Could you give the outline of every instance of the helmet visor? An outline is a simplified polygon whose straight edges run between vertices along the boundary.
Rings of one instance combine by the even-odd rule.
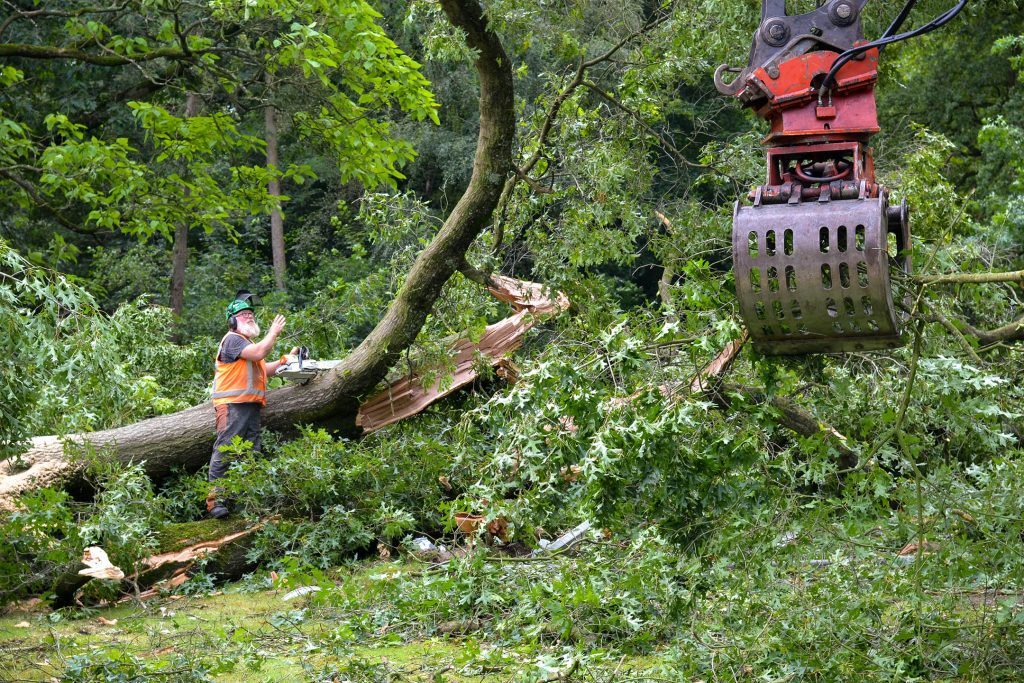
[[[236,294],[235,301],[242,301],[246,302],[252,307],[260,305],[262,303],[259,296],[246,290],[239,290]]]

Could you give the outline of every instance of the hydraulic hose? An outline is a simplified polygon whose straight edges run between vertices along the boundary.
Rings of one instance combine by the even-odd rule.
[[[900,13],[893,21],[880,38],[886,38],[895,34],[906,20],[917,1],[918,0],[908,0],[905,4]]]
[[[953,7],[931,21],[916,29],[900,34],[889,33],[899,29],[916,0],[910,0],[882,37],[875,40],[853,48],[842,53],[838,56],[822,83],[819,90],[819,101],[823,101],[825,94],[835,82],[835,75],[845,64],[858,55],[876,47],[881,48],[892,43],[923,35],[939,28],[955,18],[964,8],[969,0],[961,0]]]

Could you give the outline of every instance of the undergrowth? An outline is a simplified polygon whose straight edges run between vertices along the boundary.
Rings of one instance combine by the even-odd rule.
[[[355,441],[307,426],[293,438],[267,432],[262,454],[241,440],[228,446],[229,475],[221,482],[236,520],[261,526],[249,539],[248,560],[262,572],[246,584],[255,591],[317,585],[321,590],[268,616],[274,636],[211,630],[202,641],[217,657],[193,647],[153,661],[122,645],[67,652],[60,669],[67,680],[127,680],[216,675],[220,667],[249,671],[302,647],[322,658],[302,671],[309,680],[424,680],[356,649],[439,639],[466,641],[454,675],[504,671],[506,680],[614,680],[616,662],[630,658],[648,677],[665,680],[1013,680],[1023,667],[1024,469],[1020,403],[1024,396],[1019,347],[971,348],[922,318],[911,347],[885,354],[769,360],[747,348],[715,392],[691,393],[691,377],[740,332],[705,261],[693,259],[672,315],[642,308],[623,314],[599,291],[572,317],[553,323],[527,341],[512,387],[482,381],[471,391],[418,417]],[[49,488],[25,495],[17,512],[0,521],[0,599],[6,603],[33,595],[88,611],[126,591],[126,585],[94,582],[78,593],[67,586],[86,546],[99,544],[128,572],[172,535],[167,529],[199,519],[208,488],[204,472],[181,472],[154,487],[141,464],[112,465],[98,452],[87,457],[87,477],[97,491],[89,504]],[[992,286],[984,299],[948,299],[922,291],[924,314],[953,313],[990,327],[998,321],[993,295],[1016,307],[1015,291]],[[781,396],[806,410],[814,429],[797,434],[770,399]],[[580,545],[553,554],[545,544],[586,520],[592,527]],[[178,591],[206,594],[223,580],[211,563]],[[946,265],[986,252],[983,244],[967,243],[935,251]],[[481,515],[480,533],[459,530],[456,515]],[[420,535],[446,547],[425,554],[413,548]],[[857,462],[840,466],[841,445]]]

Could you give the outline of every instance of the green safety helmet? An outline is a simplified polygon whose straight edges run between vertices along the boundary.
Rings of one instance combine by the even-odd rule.
[[[248,310],[255,311],[254,306],[259,304],[258,297],[250,293],[246,290],[239,290],[236,294],[234,300],[226,307],[226,318],[229,323],[235,315],[244,310]]]

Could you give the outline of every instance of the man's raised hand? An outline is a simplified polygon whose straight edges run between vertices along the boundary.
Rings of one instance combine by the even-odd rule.
[[[284,316],[279,314],[274,319],[272,323],[268,334],[271,336],[276,338],[284,328],[286,320]]]

